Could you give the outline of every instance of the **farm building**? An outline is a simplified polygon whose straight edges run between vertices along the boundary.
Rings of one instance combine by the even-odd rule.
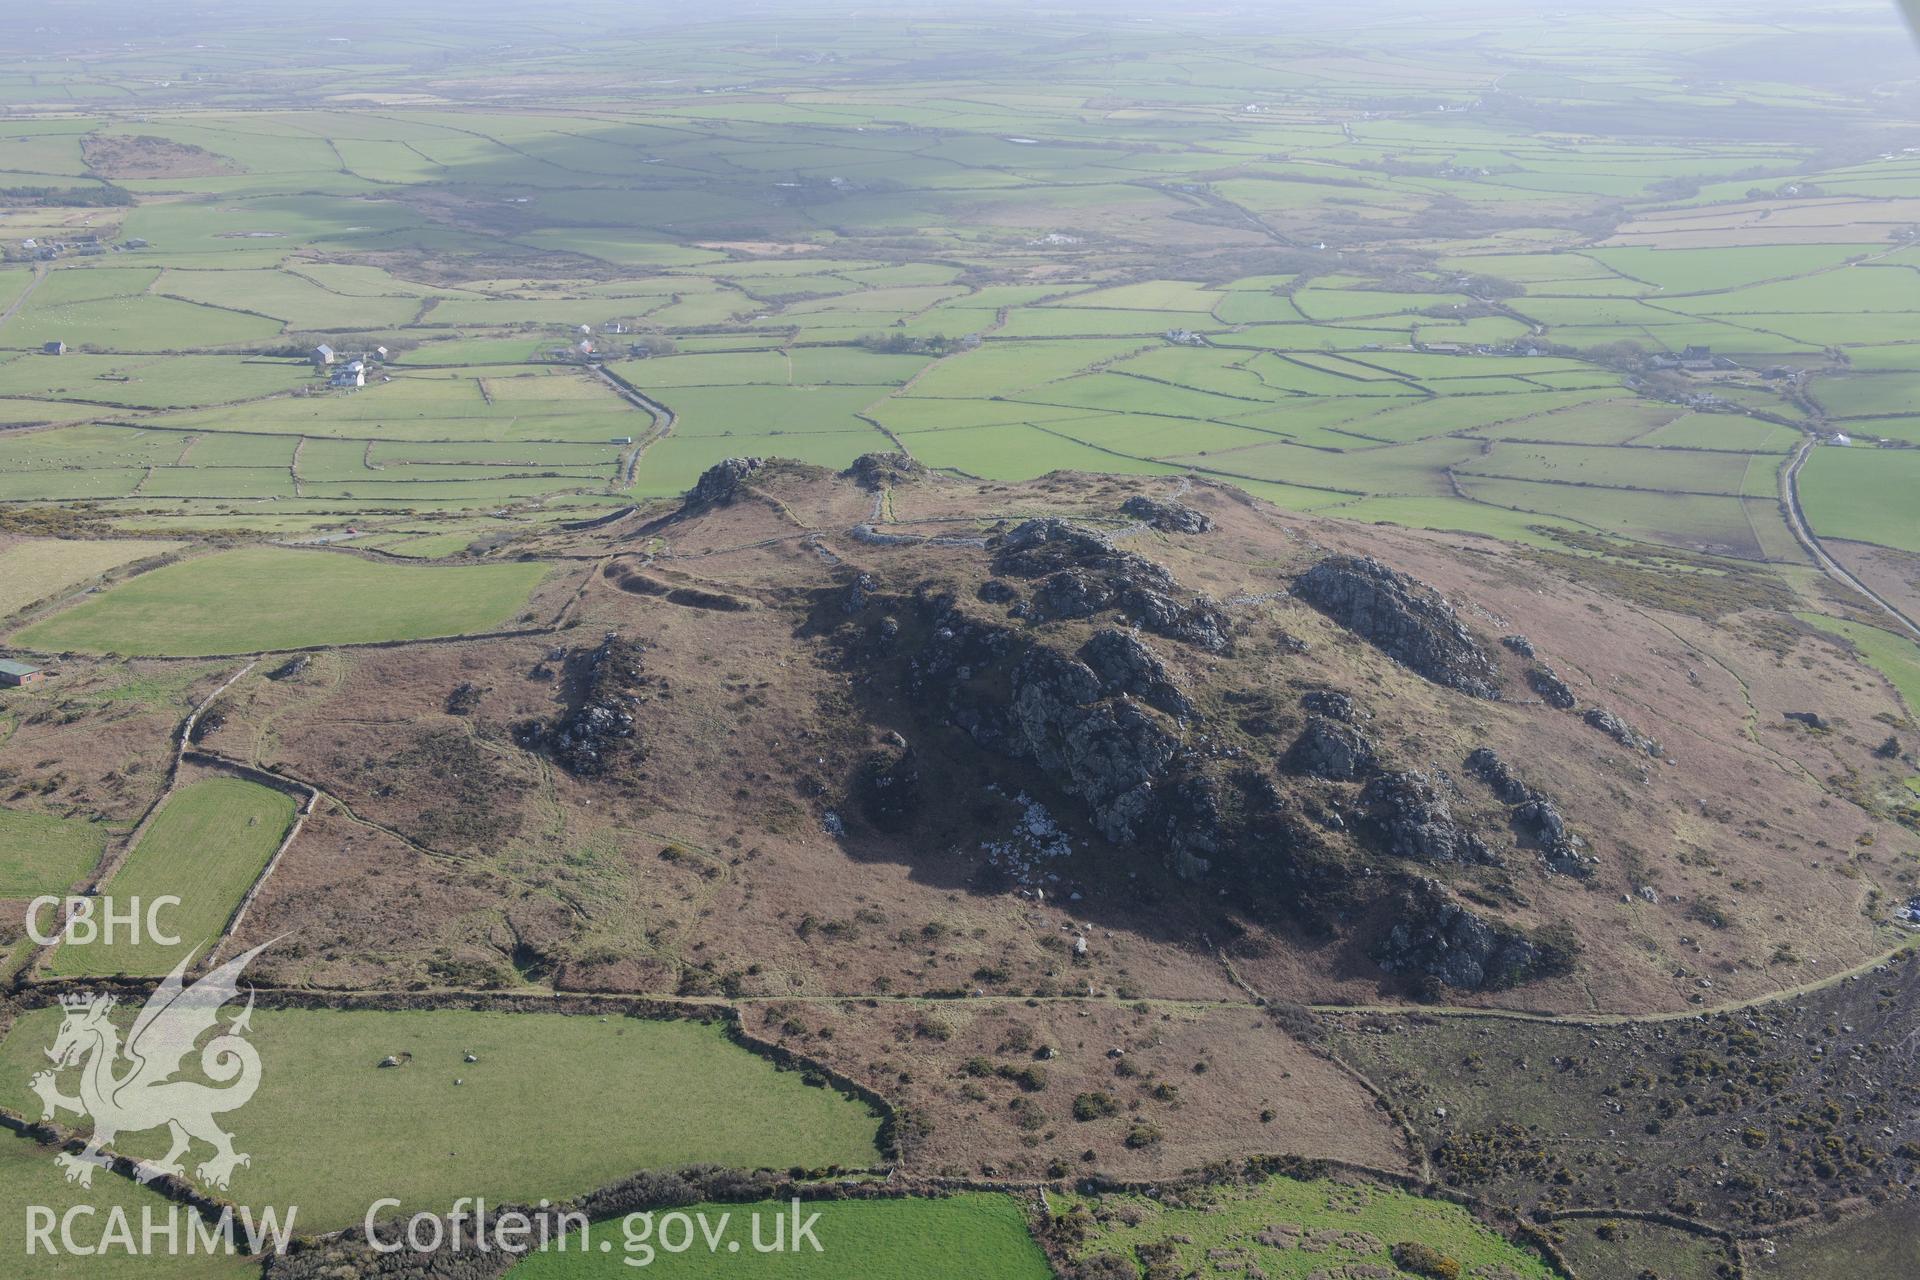
[[[366,367],[363,361],[355,360],[337,369],[329,376],[329,386],[335,388],[364,388]]]
[[[327,366],[333,364],[335,359],[334,349],[323,343],[313,348],[310,354],[310,359],[316,368]]]
[[[46,673],[41,669],[27,664],[9,660],[0,660],[0,686],[16,687],[33,685],[43,682],[46,678]]]
[[[42,349],[44,354],[53,355],[62,355],[66,353],[67,347],[64,341],[55,340],[46,342]]]

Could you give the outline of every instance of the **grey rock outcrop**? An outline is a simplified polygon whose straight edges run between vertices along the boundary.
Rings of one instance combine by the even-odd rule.
[[[880,580],[871,573],[861,572],[854,575],[848,585],[841,604],[842,611],[848,615],[856,614],[865,609],[875,593],[880,589]]]
[[[1501,637],[1501,644],[1513,652],[1524,658],[1533,659],[1536,655],[1535,647],[1527,636],[1518,634],[1510,634]]]
[[[1523,980],[1540,964],[1540,950],[1516,932],[1494,926],[1446,897],[1442,887],[1425,881],[1405,894],[1396,909],[1397,917],[1374,950],[1374,958],[1386,972],[1423,978],[1462,990],[1502,989]]]
[[[1199,534],[1213,529],[1213,520],[1203,513],[1178,503],[1157,500],[1141,494],[1128,498],[1122,505],[1121,511],[1163,532]]]
[[[863,454],[854,460],[842,474],[870,491],[882,489],[916,480],[926,475],[926,468],[906,454],[898,451]]]
[[[1658,758],[1662,756],[1663,752],[1659,742],[1647,737],[1612,713],[1602,708],[1595,707],[1590,709],[1582,716],[1585,722],[1627,748]]]
[[[638,700],[637,691],[647,682],[641,668],[642,646],[615,637],[573,660],[582,668],[578,677],[579,701],[550,726],[525,726],[520,735],[523,746],[544,746],[557,763],[577,776],[592,777],[606,774],[619,759],[641,752],[633,706]]]
[[[1541,698],[1548,705],[1561,710],[1572,710],[1576,705],[1577,700],[1570,686],[1548,665],[1542,663],[1528,669],[1527,676],[1528,684]]]
[[[1106,583],[1096,576],[1076,569],[1063,569],[1047,577],[1035,590],[1034,604],[1043,616],[1052,619],[1076,619],[1090,617],[1110,607],[1114,601],[1114,593]]]
[[[1533,798],[1534,793],[1496,752],[1489,748],[1482,747],[1471,752],[1464,762],[1468,770],[1487,784],[1504,803],[1511,805],[1522,804]]]
[[[1403,665],[1435,683],[1481,698],[1499,698],[1499,669],[1458,618],[1449,602],[1422,584],[1369,557],[1333,556],[1320,562],[1294,581],[1294,595],[1360,636]]]
[[[1103,534],[1051,517],[1024,522],[1000,539],[993,562],[996,573],[1043,579],[1032,600],[1040,619],[1084,619],[1113,608],[1146,630],[1217,652],[1226,652],[1231,646],[1231,624],[1222,610],[1203,597],[1185,605],[1173,597],[1179,586],[1165,568],[1137,554],[1118,548]]]
[[[1134,838],[1153,801],[1153,783],[1163,775],[1180,743],[1153,715],[1127,700],[1105,699],[1101,681],[1087,665],[1048,649],[1036,648],[1014,666],[1011,682],[1015,750],[1055,777],[1062,787],[1085,802],[1096,828],[1109,839],[1121,843]]]
[[[1297,772],[1336,781],[1351,781],[1371,773],[1377,768],[1377,752],[1371,740],[1351,724],[1320,715],[1312,715],[1288,752],[1287,766]]]
[[[1100,679],[1105,690],[1111,693],[1127,693],[1172,716],[1183,718],[1193,714],[1193,705],[1176,683],[1168,668],[1149,646],[1135,635],[1112,629],[1103,629],[1095,634],[1079,651],[1079,657]]]
[[[1587,852],[1581,840],[1569,830],[1564,817],[1552,800],[1529,785],[1493,749],[1482,747],[1469,754],[1464,763],[1468,771],[1485,782],[1502,802],[1512,807],[1512,826],[1523,841],[1537,848],[1544,864],[1556,873],[1584,877],[1590,875],[1597,861]]]
[[[765,460],[758,457],[731,457],[716,463],[703,472],[686,496],[684,505],[690,509],[725,505],[733,501],[744,482],[765,465]]]
[[[1453,818],[1447,783],[1419,770],[1381,774],[1367,783],[1361,794],[1361,802],[1367,809],[1370,823],[1391,855],[1427,863],[1498,865],[1498,859],[1484,841]]]
[[[1334,690],[1313,690],[1304,694],[1301,699],[1301,706],[1308,711],[1331,719],[1349,723],[1357,723],[1365,719],[1366,715],[1348,694]]]

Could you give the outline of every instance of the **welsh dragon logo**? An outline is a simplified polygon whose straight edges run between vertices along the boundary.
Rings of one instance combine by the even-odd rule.
[[[193,954],[185,956],[148,999],[122,1042],[120,1030],[110,1016],[117,1001],[113,995],[62,995],[65,1017],[47,1056],[56,1066],[33,1076],[30,1087],[42,1100],[45,1120],[65,1111],[92,1118],[94,1131],[81,1152],[56,1155],[68,1182],[91,1188],[94,1169],[112,1167],[111,1146],[120,1135],[165,1127],[170,1133],[171,1147],[159,1161],[142,1162],[136,1175],[143,1184],[163,1175],[183,1175],[183,1161],[196,1139],[215,1150],[194,1172],[200,1183],[225,1190],[235,1169],[251,1162],[214,1118],[244,1105],[253,1097],[262,1075],[258,1053],[247,1039],[253,1007],[251,992],[244,1010],[223,1028],[217,1014],[236,995],[242,970],[268,943],[240,955],[187,987],[182,980]],[[220,1087],[176,1078],[202,1036],[217,1032],[199,1051],[200,1073]],[[58,1073],[77,1067],[80,1071],[77,1098],[59,1092]]]

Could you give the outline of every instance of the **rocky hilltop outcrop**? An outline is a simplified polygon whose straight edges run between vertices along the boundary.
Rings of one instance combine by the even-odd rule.
[[[1499,699],[1499,668],[1458,617],[1448,601],[1419,582],[1373,559],[1340,555],[1321,561],[1295,580],[1293,594],[1421,676],[1441,685],[1478,697]]]
[[[1231,649],[1231,623],[1215,602],[1199,597],[1186,604],[1175,598],[1178,586],[1163,567],[1138,554],[1118,547],[1107,535],[1051,517],[1025,521],[1003,537],[995,549],[993,565],[998,574],[1039,580],[1032,601],[1041,618],[1078,619],[1113,610],[1146,630],[1218,653]]]
[[[917,481],[927,474],[927,468],[906,454],[900,452],[865,453],[857,458],[841,474],[857,483],[864,489],[876,491]]]
[[[1467,988],[1506,983],[1529,971],[1536,957],[1527,939],[1481,919],[1434,888],[1429,877],[1503,865],[1493,841],[1474,827],[1476,808],[1442,770],[1394,765],[1395,747],[1351,695],[1334,688],[1305,688],[1291,716],[1268,689],[1262,668],[1230,660],[1232,630],[1221,607],[1186,592],[1168,569],[1095,530],[1054,518],[1024,522],[989,545],[991,578],[968,589],[923,582],[910,592],[893,591],[872,571],[849,572],[819,616],[833,618],[852,670],[885,676],[924,725],[916,745],[990,755],[1018,765],[1008,781],[1064,817],[1076,810],[1101,840],[1154,853],[1181,879],[1215,885],[1253,914],[1291,919],[1328,933],[1390,899],[1395,927],[1378,961],[1390,973]],[[1498,669],[1441,598],[1376,562],[1336,558],[1303,575],[1300,594],[1433,680],[1483,696],[1495,696]],[[854,777],[848,810],[893,834],[910,830],[921,801],[925,756],[884,752],[870,757]],[[1491,764],[1481,774],[1495,787],[1520,843],[1533,846],[1555,870],[1573,870],[1583,856],[1553,802]],[[1195,683],[1196,663],[1213,671],[1204,688]],[[1302,651],[1278,645],[1273,650],[1302,660]]]
[[[1204,513],[1178,503],[1154,499],[1145,495],[1136,495],[1127,499],[1121,506],[1122,513],[1137,519],[1162,532],[1196,534],[1208,532],[1214,527],[1212,519]]]
[[[688,511],[726,505],[733,501],[746,481],[765,466],[767,460],[757,457],[731,457],[716,463],[701,474],[694,486],[685,496],[684,507]]]

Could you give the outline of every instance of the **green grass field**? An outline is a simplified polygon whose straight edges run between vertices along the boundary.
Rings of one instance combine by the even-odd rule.
[[[99,1243],[115,1209],[123,1213],[138,1239],[145,1211],[160,1225],[166,1224],[170,1202],[126,1178],[97,1175],[90,1190],[68,1184],[54,1161],[55,1150],[8,1131],[0,1131],[0,1202],[8,1207],[0,1216],[0,1270],[11,1280],[71,1280],[75,1277],[100,1277],[104,1280],[246,1280],[259,1276],[259,1264],[222,1254],[183,1256],[131,1256],[117,1249],[95,1256],[49,1255],[38,1248],[28,1254],[27,1206],[37,1206],[52,1212],[57,1219],[78,1207],[91,1208],[93,1216],[76,1218],[75,1242],[88,1246]],[[183,1242],[187,1224],[184,1215],[179,1221]]]
[[[1091,1214],[1090,1231],[1074,1256],[1082,1262],[1107,1253],[1139,1265],[1142,1246],[1171,1244],[1170,1274],[1218,1274],[1209,1260],[1224,1250],[1276,1280],[1307,1280],[1341,1266],[1385,1268],[1379,1274],[1396,1275],[1388,1252],[1398,1243],[1414,1240],[1456,1260],[1463,1276],[1502,1274],[1532,1280],[1551,1280],[1555,1273],[1534,1255],[1503,1238],[1458,1205],[1377,1185],[1328,1178],[1306,1181],[1277,1177],[1256,1184],[1219,1186],[1181,1195],[1182,1208],[1170,1208],[1147,1196],[1061,1197],[1056,1211]]]
[[[854,1275],[887,1280],[1046,1280],[1052,1273],[1041,1250],[1031,1238],[1020,1203],[1007,1195],[974,1193],[935,1199],[893,1199],[802,1202],[800,1217],[820,1216],[812,1232],[821,1249],[754,1253],[750,1215],[762,1215],[761,1241],[771,1243],[775,1214],[793,1214],[790,1206],[774,1204],[705,1204],[654,1214],[650,1228],[617,1220],[602,1223],[520,1263],[508,1273],[512,1280],[599,1280],[639,1273],[640,1250],[628,1251],[628,1234],[653,1236],[667,1212],[702,1215],[719,1246],[711,1251],[697,1228],[692,1249],[676,1254],[657,1249],[645,1272],[690,1280],[724,1276],[764,1276],[781,1280],[837,1280]],[[667,1237],[677,1245],[680,1230],[674,1223]],[[613,1244],[608,1252],[599,1251],[602,1240]]]
[[[163,928],[182,939],[178,945],[165,946],[144,937],[137,943],[61,944],[49,963],[50,971],[61,976],[165,976],[185,953],[204,954],[287,833],[297,810],[293,799],[282,792],[235,778],[208,778],[180,788],[171,795],[130,854],[101,891],[124,910],[135,898],[146,904],[165,894],[182,900],[159,918]]]
[[[1915,518],[1914,495],[1920,492],[1920,451],[1859,448],[1819,448],[1808,458],[1799,478],[1800,500],[1817,535],[1868,542],[1920,554],[1920,519]]]
[[[29,898],[44,894],[59,894],[76,885],[98,862],[106,843],[107,831],[95,823],[0,808],[0,900]],[[41,927],[51,927],[52,919],[48,916]]]
[[[262,1085],[249,1105],[222,1118],[253,1162],[235,1173],[230,1195],[243,1204],[297,1206],[302,1230],[321,1231],[359,1222],[374,1198],[396,1196],[407,1210],[448,1211],[459,1196],[483,1196],[492,1204],[572,1197],[639,1171],[708,1162],[744,1169],[875,1165],[878,1119],[866,1108],[734,1045],[717,1025],[631,1018],[457,1011],[373,1012],[255,1010],[252,1037],[262,1063]],[[0,1104],[40,1114],[26,1084],[60,1023],[57,1008],[22,1016],[0,1047]],[[161,1131],[124,1138],[122,1149],[140,1157],[162,1154],[167,1139]],[[405,1061],[397,1069],[377,1066],[389,1055]]]
[[[99,597],[30,626],[15,637],[19,644],[38,649],[194,656],[450,635],[496,628],[510,623],[548,569],[532,562],[477,566],[417,567],[381,564],[338,553],[259,548],[217,553],[177,563],[125,582]]]

